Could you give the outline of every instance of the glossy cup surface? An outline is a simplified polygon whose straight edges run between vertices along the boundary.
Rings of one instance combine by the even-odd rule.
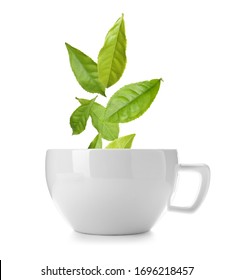
[[[71,225],[76,231],[84,233],[110,235],[143,233],[150,230],[167,206],[173,191],[177,175],[177,170],[178,162],[176,150],[48,150],[46,157],[46,177],[49,190],[52,198],[60,209]]]

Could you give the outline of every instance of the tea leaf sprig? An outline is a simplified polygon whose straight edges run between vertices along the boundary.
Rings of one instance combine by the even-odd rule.
[[[139,117],[146,112],[156,97],[159,90],[162,79],[151,79],[153,80],[143,81],[126,85],[114,93],[107,103],[106,107],[96,102],[97,96],[91,100],[76,97],[80,105],[72,114],[70,118],[70,125],[73,131],[73,135],[77,135],[81,133],[85,130],[88,119],[91,118],[93,127],[97,130],[98,133],[88,146],[89,149],[102,149],[102,140],[112,141],[105,147],[108,149],[127,149],[131,148],[135,134],[119,137],[119,124],[132,121]],[[104,44],[99,53],[97,63],[91,58],[83,52],[67,43],[66,46],[69,55],[70,65],[76,79],[82,88],[89,93],[96,93],[106,97],[106,89],[117,83],[123,74],[125,69],[127,60],[126,53],[126,49],[127,43],[125,29],[124,15],[122,15],[108,32],[105,39]]]

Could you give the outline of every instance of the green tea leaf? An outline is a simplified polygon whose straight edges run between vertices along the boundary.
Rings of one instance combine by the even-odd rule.
[[[90,144],[88,148],[89,149],[101,149],[102,147],[102,139],[100,134],[98,134],[93,140]]]
[[[74,74],[77,80],[84,90],[85,90],[91,93],[99,93],[105,96],[105,89],[103,85],[99,80],[98,75],[97,64],[88,56],[79,50],[66,43],[66,47],[68,51],[70,62],[71,67]]]
[[[89,100],[89,102],[84,105],[79,106],[72,114],[70,118],[70,125],[73,131],[73,135],[76,135],[81,133],[85,130],[87,121],[90,115],[90,112],[91,108],[93,105],[96,98],[97,97],[93,98],[95,99]]]
[[[123,73],[126,65],[126,42],[125,27],[123,14],[117,21],[114,25],[109,31],[105,39],[104,45],[99,53],[98,60],[98,66],[99,78],[105,87],[109,87],[116,83],[119,80]]]
[[[105,107],[101,105],[96,102],[95,101],[93,105],[91,108],[90,114],[92,119],[92,123],[93,125],[101,135],[102,137],[103,138],[109,141],[111,141],[117,138],[119,134],[119,124],[115,123],[106,122],[104,118],[105,114]],[[88,101],[89,103],[89,100],[77,98],[77,99],[82,105],[87,104]]]
[[[117,139],[108,144],[108,146],[106,146],[106,149],[127,149],[131,148],[133,140],[134,140],[135,134],[129,134],[131,135],[124,136]]]
[[[160,86],[161,79],[155,79],[153,80],[130,84],[123,87],[114,94],[110,99],[107,105],[105,115],[105,120],[109,122],[116,123],[123,123],[131,121],[141,116],[148,109],[155,98],[159,90]]]
[[[93,125],[102,136],[105,139],[111,141],[117,138],[119,134],[119,124],[115,123],[114,124],[112,123],[106,122],[104,118],[105,112],[105,108],[101,105],[95,102],[92,108],[91,113],[92,123]]]

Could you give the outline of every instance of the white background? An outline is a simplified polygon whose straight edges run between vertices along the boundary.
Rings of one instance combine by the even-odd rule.
[[[132,269],[137,266],[195,266],[194,274],[186,279],[232,279],[233,193],[232,175],[233,165],[232,133],[233,105],[233,75],[232,1],[199,0],[193,1],[182,0],[140,1],[98,0],[72,1],[50,0],[30,1],[2,0],[0,4],[0,118],[1,122],[0,171],[0,253],[3,279],[54,279],[40,275],[40,269],[46,266],[87,267],[98,266]],[[121,135],[137,132],[133,148],[178,148],[181,163],[206,163],[210,166],[212,174],[209,193],[202,207],[193,215],[168,212],[148,234],[123,237],[104,237],[81,235],[73,232],[54,206],[47,190],[44,168],[45,151],[49,148],[86,148],[95,133],[89,124],[86,132],[79,136],[72,136],[68,118],[77,105],[75,96],[88,97],[78,85],[70,69],[64,42],[70,43],[96,59],[108,30],[123,12],[125,16],[128,45],[127,51],[128,61],[127,67],[122,80],[107,92],[109,96],[117,89],[127,83],[162,77],[164,82],[154,103],[146,114],[136,121],[122,126]],[[104,97],[99,97],[99,102],[105,103]],[[73,277],[54,277],[58,279],[68,279]],[[128,276],[121,279],[132,279],[136,277]],[[80,277],[80,279],[93,279],[93,277]],[[166,276],[170,279],[181,279],[177,277]]]

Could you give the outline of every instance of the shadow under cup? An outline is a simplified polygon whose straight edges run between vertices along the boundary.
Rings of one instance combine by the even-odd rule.
[[[92,234],[112,235],[141,233],[150,230],[162,213],[167,207],[174,189],[178,167],[177,150],[48,150],[46,157],[46,175],[48,187],[53,200],[69,222],[75,231]]]

